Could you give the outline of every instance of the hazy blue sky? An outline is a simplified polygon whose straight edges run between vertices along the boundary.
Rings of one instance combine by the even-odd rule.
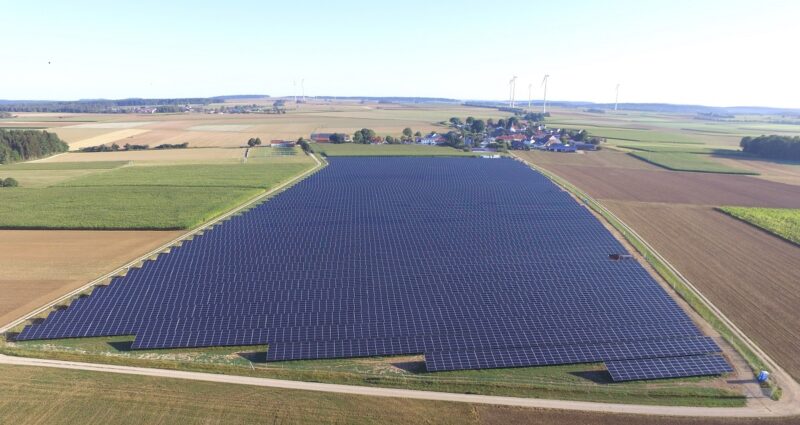
[[[533,84],[535,98],[540,98],[542,74],[550,73],[549,99],[613,102],[615,84],[621,83],[620,101],[800,107],[799,1],[704,1],[437,1],[433,0],[371,1],[135,1],[6,1],[0,8],[0,31],[3,40],[0,67],[0,99],[53,99],[204,96],[253,93],[291,96],[294,80],[305,78],[307,95],[433,96],[466,99],[506,99],[510,76],[518,75],[517,98],[527,100],[529,83]]]

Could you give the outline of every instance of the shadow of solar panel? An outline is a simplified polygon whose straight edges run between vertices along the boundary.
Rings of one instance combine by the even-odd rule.
[[[693,376],[718,375],[734,371],[721,355],[701,355],[699,356],[671,357],[615,361],[607,361],[606,365],[613,380],[617,382],[636,380],[663,379]]]
[[[330,165],[269,200],[208,230],[133,270],[35,325],[26,326],[18,340],[123,335],[135,335],[133,349],[269,344],[268,361],[427,353],[430,370],[524,366],[564,361],[611,361],[623,353],[637,352],[637,356],[676,356],[694,352],[705,339],[684,312],[636,261],[610,262],[607,254],[627,251],[587,209],[547,179],[517,161],[462,158],[334,158]]]

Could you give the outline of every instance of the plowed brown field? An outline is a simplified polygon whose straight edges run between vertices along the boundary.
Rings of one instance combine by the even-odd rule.
[[[629,169],[539,162],[542,167],[564,178],[596,198],[629,201],[691,204],[720,206],[726,205],[766,207],[800,208],[800,186],[786,184],[768,181],[750,176],[650,170],[646,169]]]
[[[663,255],[749,336],[779,362],[793,376],[800,377],[800,248],[749,225],[718,212],[709,207],[685,205],[655,204],[602,200],[600,201],[632,227],[659,252]]]
[[[177,237],[182,232],[135,231],[30,231],[0,230],[0,324],[6,324],[50,301],[144,254]]]

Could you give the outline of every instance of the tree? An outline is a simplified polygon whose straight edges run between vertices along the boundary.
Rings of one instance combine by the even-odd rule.
[[[422,133],[419,131],[418,131],[414,133],[414,136],[417,137],[422,137]]]
[[[4,180],[0,180],[0,187],[16,187],[19,185],[17,180],[13,178],[9,177]]]
[[[465,122],[466,124],[471,126],[475,119],[471,116],[470,116],[466,118]]]
[[[461,133],[453,131],[450,131],[443,136],[445,140],[445,145],[457,148],[463,147],[464,145],[463,137]]]
[[[402,133],[405,139],[409,139],[413,136],[412,129],[407,127],[403,129]]]
[[[483,120],[477,119],[478,120],[473,120],[470,125],[470,128],[473,133],[482,133],[484,130],[485,132],[486,124]]]
[[[368,144],[372,142],[372,140],[376,138],[376,133],[371,129],[363,128],[355,132],[353,138],[353,142],[355,143]]]
[[[250,138],[247,143],[248,146],[250,147],[254,147],[262,144],[260,138]]]
[[[313,153],[313,150],[310,145],[303,137],[299,137],[297,141],[297,143],[305,153]]]
[[[344,134],[338,133],[334,133],[329,136],[329,140],[331,143],[338,144],[344,143],[346,139]]]
[[[460,118],[456,117],[451,117],[449,120],[450,124],[454,127],[457,127],[463,124]]]
[[[276,100],[273,104],[273,109],[275,113],[280,114],[285,114],[286,112],[285,105],[285,101],[281,99],[282,100]]]

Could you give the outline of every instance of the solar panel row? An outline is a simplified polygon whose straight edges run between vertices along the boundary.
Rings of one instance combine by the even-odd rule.
[[[269,344],[268,361],[424,353],[430,370],[518,366],[701,354],[719,351],[717,345],[702,336],[688,317],[636,261],[609,262],[607,254],[627,251],[588,210],[544,177],[516,161],[457,158],[336,158],[324,169],[270,200],[183,244],[72,303],[68,309],[52,312],[44,322],[26,327],[19,339],[38,339],[135,334],[135,349]]]
[[[717,375],[734,371],[721,355],[697,355],[699,356],[668,357],[637,359],[618,361],[607,361],[606,365],[614,381],[623,381],[657,379],[709,375]]]

